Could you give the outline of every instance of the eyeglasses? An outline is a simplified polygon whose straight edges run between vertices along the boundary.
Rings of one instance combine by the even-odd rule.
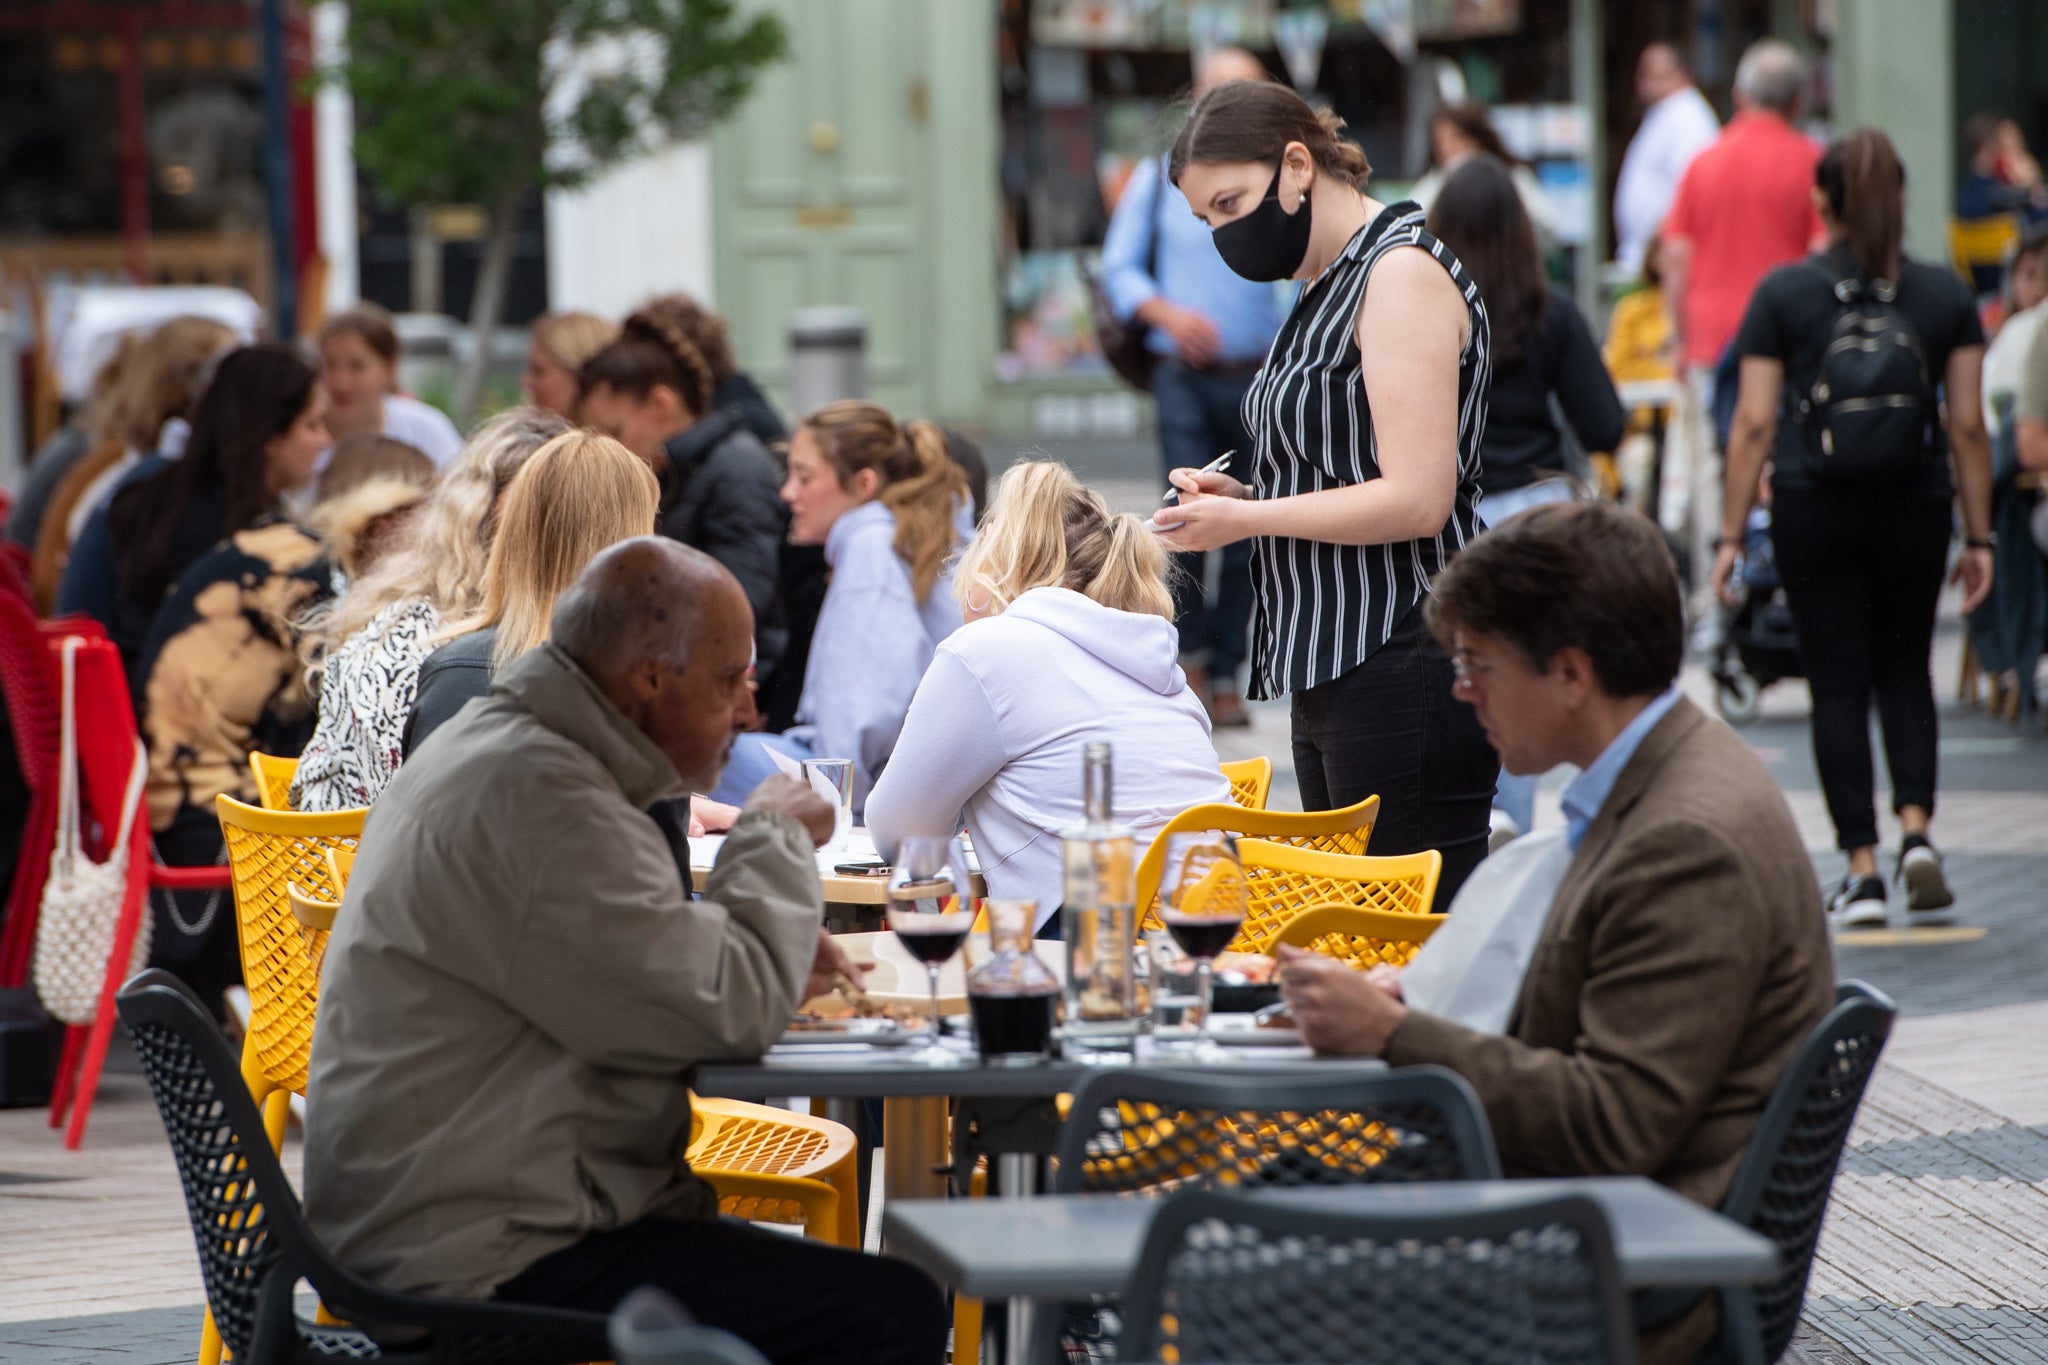
[[[1476,662],[1469,650],[1460,650],[1453,653],[1451,658],[1455,687],[1469,688],[1484,682],[1494,673],[1496,666],[1492,664]]]

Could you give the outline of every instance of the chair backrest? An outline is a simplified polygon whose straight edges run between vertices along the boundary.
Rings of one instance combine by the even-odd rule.
[[[1271,758],[1260,756],[1242,760],[1224,762],[1220,765],[1222,774],[1230,782],[1232,802],[1249,810],[1262,811],[1266,808],[1273,776],[1273,764]]]
[[[20,774],[30,793],[30,803],[4,911],[0,913],[0,987],[13,987],[27,979],[35,931],[55,830],[61,701],[59,676],[52,653],[29,601],[13,592],[0,593],[0,702],[4,702]]]
[[[355,848],[337,845],[326,850],[326,855],[331,885],[337,898],[344,896],[356,854]]]
[[[1232,948],[1244,952],[1267,952],[1280,929],[1303,910],[1327,904],[1350,905],[1396,915],[1428,915],[1442,868],[1442,855],[1434,850],[1391,858],[1331,853],[1255,839],[1239,840],[1238,849],[1249,892],[1246,918]]]
[[[1974,219],[1950,218],[1949,223],[1949,240],[1953,267],[1965,281],[1973,281],[1973,270],[1978,267],[2003,267],[2008,251],[2020,240],[2021,228],[2018,216],[2011,213],[2002,213]]]
[[[1350,807],[1332,811],[1306,812],[1280,812],[1250,809],[1234,804],[1210,804],[1191,807],[1172,818],[1147,850],[1136,871],[1136,892],[1142,928],[1162,928],[1154,903],[1163,867],[1168,834],[1215,829],[1270,842],[1337,853],[1364,854],[1379,810],[1379,797],[1371,796]]]
[[[1127,1360],[1303,1362],[1354,1361],[1390,1365],[1624,1365],[1634,1359],[1633,1331],[1608,1225],[1598,1205],[1584,1196],[1535,1197],[1472,1214],[1348,1213],[1266,1195],[1197,1190],[1168,1200],[1152,1225],[1129,1292],[1117,1356]]]
[[[282,757],[251,751],[248,760],[259,801],[263,809],[274,811],[291,811],[290,791],[298,763],[296,758]]]
[[[267,1140],[262,1120],[225,1039],[192,992],[168,972],[150,969],[129,981],[117,998],[117,1010],[131,1034],[171,1146],[196,1241],[206,1298],[225,1347],[239,1360],[249,1360],[261,1315],[278,1310],[265,1297],[280,1299],[289,1314],[292,1284],[310,1259],[322,1259],[304,1223],[299,1202]]]
[[[1839,1160],[1867,1085],[1877,1065],[1898,1010],[1889,997],[1861,981],[1843,981],[1838,987],[1836,1004],[1807,1037],[1777,1082],[1738,1167],[1720,1212],[1774,1241],[1780,1253],[1778,1274],[1752,1291],[1767,1361],[1783,1354],[1799,1321],[1815,1249]]]
[[[362,832],[366,809],[319,813],[261,810],[223,795],[216,800],[234,884],[241,957],[251,1006],[250,1037],[266,1079],[279,1088],[303,1093],[318,992],[317,956],[324,951],[324,933],[313,943],[290,906],[289,889],[294,884],[307,896],[333,901],[342,899],[332,883],[326,851],[336,846],[353,848]]]
[[[120,1017],[129,1029],[174,1155],[197,1248],[208,1305],[226,1351],[239,1361],[374,1357],[370,1341],[354,1330],[304,1326],[295,1319],[294,1292],[301,1277],[311,1282],[326,1306],[344,1321],[418,1329],[431,1335],[415,1359],[459,1365],[559,1365],[598,1358],[605,1348],[603,1317],[552,1310],[420,1298],[383,1291],[343,1270],[320,1246],[266,1136],[263,1121],[229,1046],[196,996],[170,973],[151,969],[130,980],[116,999]]]
[[[1094,1072],[1078,1087],[1060,1135],[1057,1189],[1067,1193],[1161,1194],[1182,1188],[1299,1186],[1418,1180],[1498,1178],[1499,1162],[1481,1104],[1464,1079],[1443,1068],[1416,1067],[1323,1076],[1223,1074],[1145,1068]]]
[[[744,1341],[727,1332],[699,1325],[675,1299],[653,1286],[643,1286],[626,1295],[610,1318],[609,1334],[617,1365],[767,1365],[766,1359]]]
[[[1361,972],[1377,965],[1405,965],[1448,917],[1437,914],[1394,913],[1352,905],[1328,904],[1305,909],[1283,923],[1271,940],[1273,946],[1283,943],[1311,950],[1341,960]]]

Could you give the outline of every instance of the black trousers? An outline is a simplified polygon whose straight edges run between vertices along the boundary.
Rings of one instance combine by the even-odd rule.
[[[498,1300],[608,1313],[635,1287],[652,1284],[673,1295],[702,1323],[733,1332],[778,1365],[941,1365],[950,1324],[943,1297],[931,1278],[903,1261],[860,1253],[723,1218],[698,1221],[649,1218],[597,1235],[543,1258],[498,1288]]]
[[[1304,810],[1337,809],[1377,794],[1382,802],[1368,850],[1375,855],[1400,855],[1438,848],[1445,859],[1433,909],[1446,911],[1460,886],[1487,853],[1490,808],[1500,764],[1471,707],[1452,696],[1453,676],[1449,657],[1423,629],[1418,605],[1367,662],[1329,682],[1293,696],[1293,755]]]
[[[1780,577],[1792,612],[1811,695],[1813,748],[1827,807],[1843,851],[1877,844],[1869,715],[1874,697],[1893,788],[1894,811],[1911,804],[1933,812],[1936,786],[1938,724],[1930,668],[1932,638],[1952,528],[1949,502],[1885,490],[1855,489],[1823,493],[1779,492],[1773,500],[1772,538]]]

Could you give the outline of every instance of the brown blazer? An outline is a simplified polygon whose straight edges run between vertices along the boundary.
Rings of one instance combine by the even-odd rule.
[[[1505,1037],[1488,1035],[1410,1010],[1383,1051],[1390,1064],[1444,1064],[1468,1079],[1484,1102],[1506,1171],[1511,1176],[1641,1174],[1711,1207],[1720,1202],[1771,1089],[1800,1042],[1833,1003],[1833,968],[1816,875],[1783,798],[1763,766],[1729,727],[1682,699],[1645,737],[1588,830],[1560,886]]]

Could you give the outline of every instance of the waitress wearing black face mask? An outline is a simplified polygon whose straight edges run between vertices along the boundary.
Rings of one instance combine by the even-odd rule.
[[[1421,623],[1431,579],[1480,529],[1474,510],[1489,372],[1487,320],[1475,285],[1449,250],[1423,230],[1423,212],[1410,202],[1386,207],[1361,190],[1370,169],[1360,149],[1340,139],[1341,120],[1310,107],[1286,86],[1238,81],[1209,90],[1195,105],[1171,153],[1170,174],[1234,271],[1250,279],[1306,281],[1243,405],[1254,448],[1252,483],[1185,468],[1171,474],[1181,503],[1155,514],[1165,542],[1180,551],[1253,540],[1252,698],[1292,694],[1293,753],[1304,808],[1331,810],[1377,794],[1382,802],[1370,849],[1382,856],[1438,848],[1445,859],[1436,908],[1441,911],[1485,853],[1497,760],[1471,707],[1452,698],[1452,663]]]

